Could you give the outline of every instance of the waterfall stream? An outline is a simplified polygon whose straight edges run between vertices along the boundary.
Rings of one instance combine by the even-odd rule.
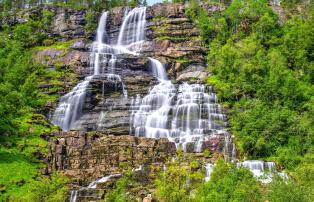
[[[141,137],[156,138],[167,138],[186,151],[201,152],[205,143],[212,137],[216,135],[226,136],[226,140],[225,153],[231,153],[229,146],[232,142],[230,137],[225,130],[226,124],[226,118],[222,111],[221,107],[217,102],[217,98],[212,87],[200,84],[193,84],[185,83],[179,84],[174,84],[168,79],[167,72],[163,64],[155,58],[148,58],[150,62],[150,67],[151,73],[159,80],[158,84],[152,87],[146,96],[137,95],[136,97],[131,97],[132,101],[130,123],[130,134]],[[92,44],[91,59],[91,76],[87,77],[67,94],[61,97],[60,102],[52,118],[52,123],[59,126],[65,131],[75,129],[77,120],[80,118],[89,84],[95,77],[109,81],[115,85],[121,84],[124,97],[127,97],[127,90],[120,75],[116,74],[115,69],[118,54],[128,54],[137,55],[141,53],[141,44],[145,39],[146,11],[146,7],[140,7],[126,12],[119,33],[116,44],[110,44],[106,30],[108,12],[104,12],[100,19],[96,39]],[[98,121],[98,129],[103,128],[103,122],[106,118],[106,111],[100,111]]]
[[[92,74],[84,79],[84,81],[80,82],[73,90],[60,98],[60,102],[51,119],[52,123],[59,126],[62,130],[67,131],[76,127],[76,121],[80,118],[84,103],[86,94],[90,83],[96,76],[100,76],[106,80],[116,84],[118,83],[122,84],[122,89],[124,97],[127,97],[127,90],[119,74],[115,74],[115,67],[118,54],[127,54],[138,55],[137,50],[134,50],[134,44],[138,44],[145,39],[146,7],[142,7],[140,8],[136,8],[127,13],[124,19],[119,35],[118,41],[116,45],[109,44],[108,36],[106,30],[108,12],[103,13],[99,21],[96,39],[92,45],[92,49],[90,57],[91,59],[91,70]]]
[[[190,151],[202,151],[203,143],[212,135],[220,133],[225,133],[226,119],[222,112],[220,105],[217,102],[217,98],[212,87],[208,87],[204,85],[183,83],[177,87],[168,80],[164,66],[158,60],[150,58],[152,73],[158,78],[159,83],[150,90],[148,95],[141,98],[138,96],[133,100],[131,120],[131,124],[132,132],[137,136],[142,136],[152,138],[167,138],[171,141],[176,143],[177,147],[181,147],[186,151],[188,146]]]

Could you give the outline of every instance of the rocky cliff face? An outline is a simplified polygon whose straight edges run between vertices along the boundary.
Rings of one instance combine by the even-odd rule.
[[[123,168],[121,165],[125,164],[132,168],[137,168],[155,163],[160,163],[165,162],[167,158],[175,154],[176,150],[175,144],[170,142],[166,139],[156,139],[140,138],[127,135],[115,136],[107,135],[97,132],[85,133],[87,132],[63,132],[52,134],[54,138],[51,142],[50,146],[49,163],[50,161],[48,173],[54,170],[63,170],[66,175],[74,178],[79,184],[83,185],[94,180],[110,174],[123,172]]]
[[[130,108],[137,96],[144,97],[148,92],[158,81],[152,74],[148,57],[156,58],[163,63],[172,82],[176,86],[183,82],[204,84],[208,75],[206,68],[206,50],[200,36],[200,31],[185,14],[186,6],[179,4],[158,4],[146,9],[146,40],[141,46],[141,55],[123,54],[117,55],[115,69],[115,73],[120,75],[122,82],[103,75],[94,75],[88,86],[81,115],[75,124],[74,131],[52,134],[50,148],[48,173],[57,170],[61,171],[81,185],[86,185],[86,183],[109,174],[124,172],[119,165],[125,161],[135,168],[141,165],[148,165],[156,163],[162,163],[174,154],[176,149],[174,144],[165,139],[157,139],[139,138],[130,136],[130,122],[131,112]],[[63,8],[48,8],[55,13],[50,33],[63,41],[71,40],[68,47],[64,49],[49,47],[36,52],[35,59],[46,66],[52,72],[58,71],[63,74],[55,82],[48,77],[43,79],[41,89],[47,93],[63,95],[68,92],[77,82],[91,73],[92,62],[90,55],[92,40],[88,39],[94,34],[88,34],[84,29],[85,19],[85,11],[67,10]],[[119,28],[122,23],[126,8],[116,8],[109,12],[106,28],[109,43],[115,44],[119,34]],[[223,135],[218,135],[210,138],[202,145],[202,150],[206,149],[212,152],[222,153],[226,141]],[[44,111],[49,118],[52,114],[58,103],[49,103]],[[209,13],[218,12],[225,8],[213,5],[206,7]],[[189,149],[192,153],[195,148]],[[127,90],[127,97],[124,95]]]
[[[128,134],[129,128],[130,107],[133,97],[146,95],[150,87],[156,84],[156,79],[152,76],[147,57],[152,57],[161,61],[166,67],[168,74],[174,83],[188,82],[197,83],[204,83],[208,75],[205,59],[206,50],[199,35],[199,31],[191,21],[185,14],[185,6],[178,4],[159,4],[147,8],[147,22],[146,41],[142,46],[142,56],[127,55],[127,54],[118,56],[115,69],[116,74],[120,75],[128,93],[128,99],[121,99],[123,92],[122,86],[116,82],[112,82],[109,78],[93,79],[92,86],[88,91],[81,118],[77,123],[75,128],[76,130],[91,131],[99,130],[109,134]],[[61,60],[65,68],[72,69],[79,79],[90,73],[91,62],[88,61],[89,57],[88,49],[82,47],[88,47],[88,40],[75,40],[71,50],[65,53],[57,51],[47,50],[38,54],[51,57],[50,63],[54,60],[54,56],[49,55],[62,55],[62,57],[56,57],[57,62]],[[114,44],[118,38],[119,28],[121,25],[126,8],[117,8],[110,11],[107,27],[107,31],[110,43]],[[102,111],[106,111],[106,118],[103,120],[100,119]],[[207,9],[216,11],[218,9],[214,6]],[[58,14],[56,18],[61,18]],[[60,94],[65,93],[62,90]]]

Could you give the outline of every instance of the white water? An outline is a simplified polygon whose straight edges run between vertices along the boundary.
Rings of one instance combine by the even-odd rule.
[[[129,45],[136,42],[143,41],[145,38],[145,34],[146,14],[146,7],[138,7],[140,8],[135,8],[128,13],[125,17],[121,27],[119,35],[117,44],[118,46]]]
[[[106,29],[108,14],[108,12],[104,12],[101,16],[97,30],[97,34],[95,42],[92,44],[91,61],[91,68],[92,76],[87,77],[75,87],[74,87],[72,91],[60,98],[60,102],[51,119],[52,123],[59,126],[62,130],[67,131],[76,127],[75,123],[81,116],[86,94],[91,80],[97,75],[102,75],[102,78],[116,84],[121,84],[124,97],[127,97],[127,91],[119,74],[115,74],[115,68],[118,54],[122,54],[124,53],[136,55],[140,45],[138,45],[145,37],[146,7],[142,7],[140,8],[136,8],[127,13],[124,19],[119,35],[118,41],[116,45],[109,45],[109,41]],[[103,120],[105,113],[101,113],[99,120]],[[103,123],[99,123],[100,126]]]
[[[96,181],[91,182],[88,186],[87,188],[94,189],[98,188],[97,187],[97,184],[100,183],[104,183],[111,179],[111,178],[115,177],[119,177],[122,175],[120,174],[111,174],[113,175],[109,175],[96,180]]]
[[[210,179],[211,173],[213,172],[214,166],[213,164],[209,163],[208,162],[205,166],[206,171],[205,182],[208,182]]]
[[[205,85],[184,83],[178,86],[178,90],[167,78],[165,69],[160,62],[154,59],[151,59],[151,68],[154,69],[153,73],[159,80],[159,84],[153,87],[145,97],[141,98],[138,96],[132,101],[131,132],[138,136],[142,136],[150,138],[167,138],[171,141],[176,143],[177,147],[182,147],[186,151],[188,144],[191,145],[193,151],[201,151],[202,149],[203,142],[207,140],[208,136],[220,133],[225,133],[223,130],[226,124],[224,115],[222,114],[220,105],[217,102],[217,98],[211,87],[206,87]]]
[[[76,202],[77,201],[78,191],[79,190],[73,190],[72,192],[71,190],[70,202]]]
[[[201,151],[204,143],[210,136],[218,134],[225,133],[224,129],[226,125],[225,119],[220,106],[217,102],[217,98],[212,88],[204,85],[184,83],[176,87],[167,77],[167,73],[163,65],[157,60],[149,57],[152,74],[159,80],[159,84],[152,87],[147,95],[143,97],[138,96],[132,99],[130,131],[133,135],[154,138],[166,137],[171,141],[176,143],[177,147],[181,147],[185,150]],[[96,41],[92,44],[91,61],[91,68],[92,76],[88,76],[69,93],[65,95],[60,99],[60,103],[52,118],[52,123],[60,126],[65,132],[76,127],[76,122],[81,116],[84,103],[90,81],[96,76],[104,79],[113,83],[117,86],[121,84],[124,97],[127,97],[127,91],[120,76],[115,73],[115,68],[118,54],[126,53],[136,55],[140,53],[141,49],[141,42],[145,39],[146,7],[140,7],[126,12],[119,34],[116,46],[109,44],[106,28],[108,13],[104,12],[101,17],[97,31]],[[106,112],[100,112],[98,123],[98,128],[103,128],[103,123],[106,118]]]
[[[60,102],[53,115],[51,122],[56,125],[60,126],[61,130],[68,131],[79,117],[80,117],[82,110],[86,93],[91,77],[86,77],[84,81],[80,82],[77,86],[73,88],[73,90],[60,98]]]
[[[168,80],[167,75],[167,74],[164,67],[161,62],[155,59],[151,58],[149,58],[151,65],[150,63],[151,69],[151,70],[154,76],[158,78],[160,80]]]
[[[241,166],[249,169],[255,177],[263,183],[270,183],[272,180],[272,172],[275,172],[275,163],[273,162],[266,162],[259,160],[247,160],[243,162],[237,164],[239,168]]]
[[[107,22],[108,12],[104,12],[101,17],[99,21],[99,24],[97,29],[97,33],[96,40],[98,44],[102,44],[105,43],[105,42],[108,38],[108,36],[106,32],[106,28]]]

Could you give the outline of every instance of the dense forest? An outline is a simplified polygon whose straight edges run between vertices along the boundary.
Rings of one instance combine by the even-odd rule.
[[[213,4],[226,5],[226,9],[211,16],[205,11],[198,0],[190,0],[186,13],[201,31],[201,36],[208,52],[207,58],[208,70],[211,74],[206,82],[216,88],[220,102],[228,112],[229,126],[228,130],[234,136],[240,159],[259,159],[275,161],[279,170],[285,169],[289,176],[288,180],[277,176],[267,185],[259,183],[246,168],[238,168],[233,164],[219,159],[208,182],[203,181],[204,175],[195,169],[200,166],[193,158],[178,151],[177,160],[167,162],[168,170],[157,173],[155,183],[158,200],[165,201],[292,201],[298,202],[314,201],[314,2],[310,0],[283,0],[280,4],[285,13],[276,13],[267,0],[209,1]],[[39,0],[0,0],[1,23],[0,30],[0,201],[65,201],[68,196],[68,179],[60,173],[45,177],[40,172],[44,165],[41,159],[47,152],[47,141],[41,137],[56,130],[38,110],[49,102],[57,102],[58,96],[42,93],[37,86],[43,77],[59,77],[65,75],[52,75],[41,65],[32,59],[34,50],[51,43],[56,47],[66,47],[70,45],[66,42],[60,42],[45,34],[51,21],[51,12],[45,12],[40,19],[33,19],[21,24],[6,24],[6,19],[22,10],[42,5],[52,5],[80,9],[88,9],[90,19],[87,29],[95,29],[93,12],[99,12],[119,6],[129,6],[133,7],[147,5],[147,1],[107,0],[53,0],[49,1]],[[131,172],[127,172],[115,185],[113,190],[106,194],[105,201],[128,201],[128,189],[138,183]],[[182,166],[184,162],[189,161],[189,167]],[[187,1],[173,1],[173,3],[183,3]]]

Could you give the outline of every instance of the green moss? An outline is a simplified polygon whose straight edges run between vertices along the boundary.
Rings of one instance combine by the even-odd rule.
[[[164,20],[167,20],[169,18],[162,16],[159,16],[155,17],[151,20],[156,23]]]
[[[158,37],[157,38],[157,39],[162,40],[169,40],[173,42],[181,42],[189,40],[189,38],[185,37],[171,36],[160,36]]]
[[[74,40],[68,40],[70,41],[62,42],[56,42],[51,45],[45,46],[37,46],[33,48],[33,50],[38,51],[42,51],[49,48],[52,49],[61,50],[65,50],[69,49],[69,47],[73,44]]]
[[[187,63],[191,62],[191,60],[186,58],[176,58],[176,62],[179,63],[184,63],[182,64]]]

